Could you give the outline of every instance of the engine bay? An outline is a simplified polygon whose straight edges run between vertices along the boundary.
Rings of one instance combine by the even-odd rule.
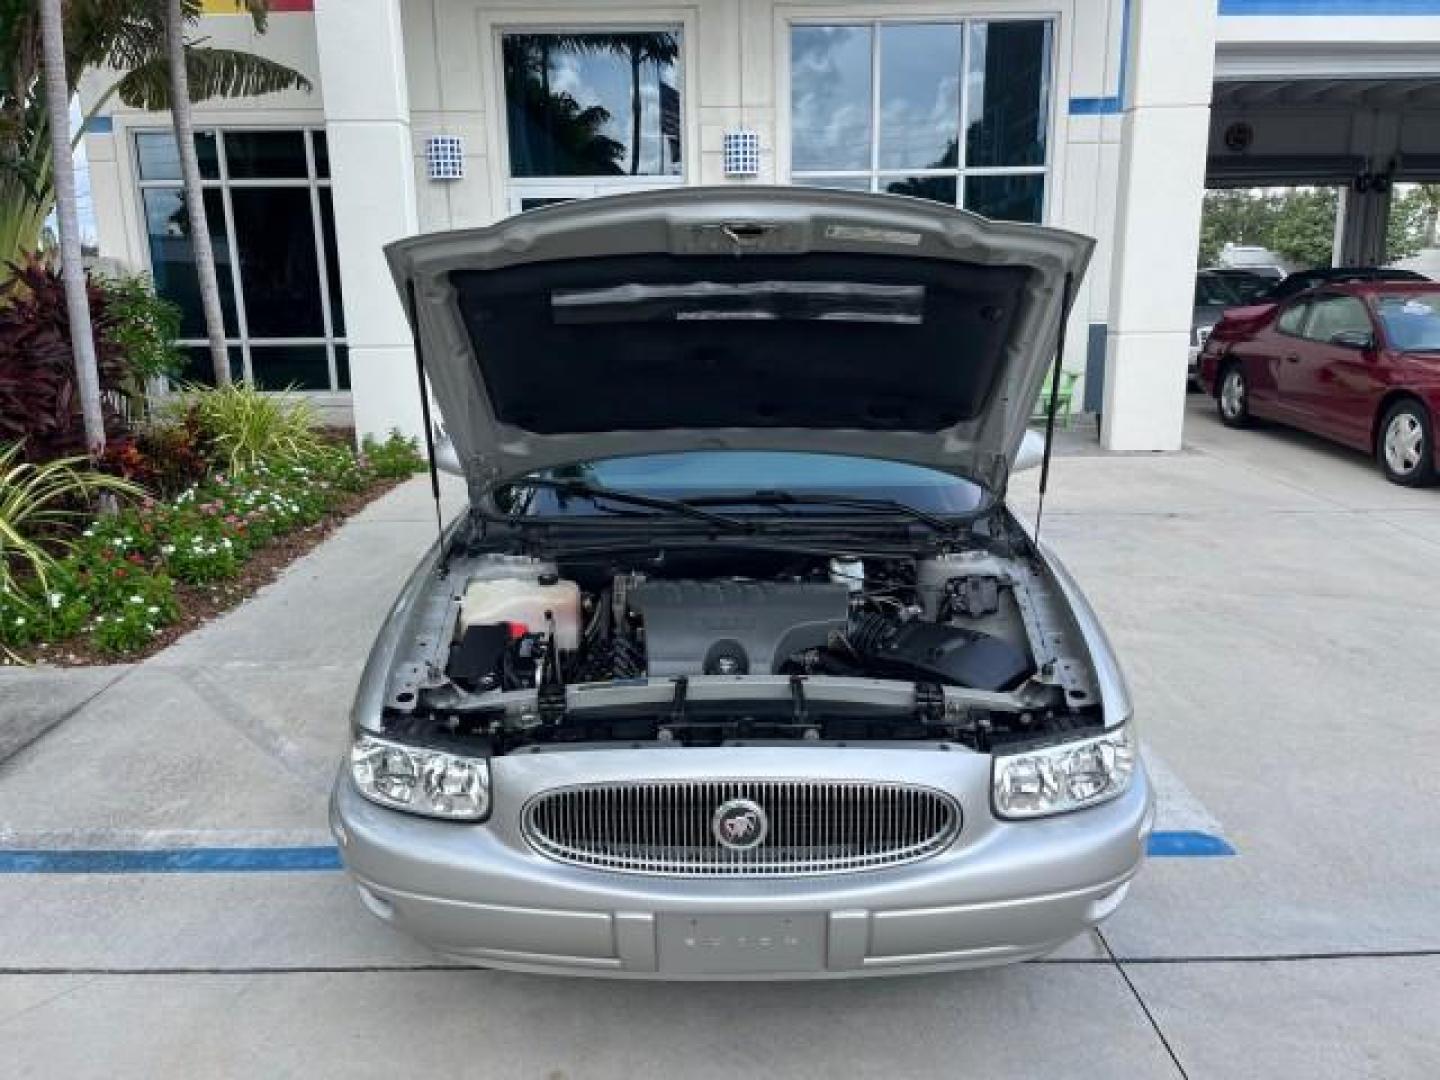
[[[622,555],[535,556],[478,551],[449,558],[410,620],[412,651],[391,671],[383,721],[388,730],[425,740],[483,739],[493,753],[539,750],[554,744],[631,742],[715,745],[771,740],[955,740],[978,747],[1101,725],[1100,702],[1068,608],[1042,560],[988,546],[910,557],[695,547]]]
[[[985,691],[1013,690],[1034,670],[1013,588],[997,566],[974,560],[935,566],[836,558],[775,566],[754,558],[751,575],[691,576],[680,566],[681,576],[653,576],[633,569],[604,575],[586,574],[584,568],[520,561],[491,567],[505,576],[470,579],[463,595],[447,667],[449,676],[468,691],[519,690],[558,682],[588,684],[649,677],[788,675],[920,679]]]

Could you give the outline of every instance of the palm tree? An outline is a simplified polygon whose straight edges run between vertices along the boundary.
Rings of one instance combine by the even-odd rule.
[[[0,0],[0,266],[37,247],[42,227],[54,204],[49,114],[40,82],[40,37],[34,14],[36,0]],[[103,68],[118,72],[118,77],[91,107],[71,140],[77,145],[90,122],[104,112],[113,96],[132,107],[166,111],[170,102],[169,60],[165,48],[165,0],[65,0],[63,7],[67,82],[74,87],[86,71]],[[191,45],[187,51],[187,71],[191,100],[255,96],[290,88],[309,90],[309,82],[288,66],[242,51]],[[267,0],[236,0],[264,30]],[[202,14],[201,0],[181,0],[186,26],[193,25]]]
[[[136,41],[127,42],[126,59],[133,62],[114,88],[122,102],[133,107],[171,110],[179,159],[191,241],[216,385],[228,385],[231,380],[219,286],[194,139],[193,102],[216,96],[254,96],[293,88],[308,91],[312,86],[303,75],[286,66],[253,54],[188,44],[185,30],[200,17],[199,0],[129,0],[145,33]],[[234,0],[251,18],[257,32],[264,33],[268,23],[269,0]]]
[[[39,0],[45,92],[49,115],[53,177],[61,250],[61,268],[67,303],[71,344],[75,360],[77,382],[88,451],[94,459],[105,450],[105,435],[100,400],[99,378],[84,267],[82,263],[78,212],[69,128],[70,85],[68,81],[61,0]]]
[[[184,201],[189,213],[191,241],[216,386],[227,386],[232,381],[218,281],[194,139],[192,108],[185,37],[185,19],[182,0],[165,0],[164,27],[172,117],[184,188]]]

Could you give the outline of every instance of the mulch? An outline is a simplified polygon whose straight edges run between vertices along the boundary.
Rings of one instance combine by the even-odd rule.
[[[176,597],[181,613],[176,623],[165,627],[142,649],[119,655],[96,648],[83,634],[61,642],[14,650],[19,663],[42,664],[59,667],[75,667],[136,662],[156,654],[185,635],[241,604],[256,592],[276,579],[290,564],[320,544],[347,519],[400,484],[403,480],[383,477],[362,491],[348,494],[317,523],[276,538],[250,556],[235,578],[198,586],[176,581]]]

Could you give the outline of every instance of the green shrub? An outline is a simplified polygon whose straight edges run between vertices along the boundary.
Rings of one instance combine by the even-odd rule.
[[[129,584],[130,592],[95,616],[92,625],[91,639],[98,648],[111,653],[130,652],[142,647],[155,637],[160,628],[174,622],[180,614],[171,580],[162,574],[143,573],[133,576]]]
[[[187,387],[181,400],[193,414],[199,430],[214,448],[217,458],[230,473],[241,473],[267,463],[294,461],[315,452],[321,441],[314,409],[306,399],[290,393],[262,392],[249,383],[239,382],[222,388]]]
[[[398,429],[392,428],[387,438],[382,442],[367,434],[362,441],[362,455],[377,476],[385,478],[403,478],[425,469],[426,462],[419,452],[417,438],[404,436]]]
[[[119,351],[139,395],[143,393],[145,383],[148,379],[174,376],[180,372],[185,358],[182,352],[174,343],[181,333],[181,311],[178,306],[156,295],[152,281],[145,274],[110,278],[96,278],[96,284],[105,298],[106,323],[102,331],[106,340]]]

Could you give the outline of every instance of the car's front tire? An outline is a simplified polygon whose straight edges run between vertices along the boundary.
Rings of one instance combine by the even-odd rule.
[[[1418,401],[1406,399],[1395,402],[1387,411],[1379,427],[1376,450],[1378,460],[1385,477],[1392,482],[1403,486],[1420,487],[1432,484],[1436,478],[1434,455],[1434,427],[1427,409]]]
[[[1249,386],[1241,364],[1232,362],[1220,372],[1216,393],[1216,401],[1219,417],[1225,425],[1234,428],[1242,428],[1250,426],[1251,422],[1249,407]]]

